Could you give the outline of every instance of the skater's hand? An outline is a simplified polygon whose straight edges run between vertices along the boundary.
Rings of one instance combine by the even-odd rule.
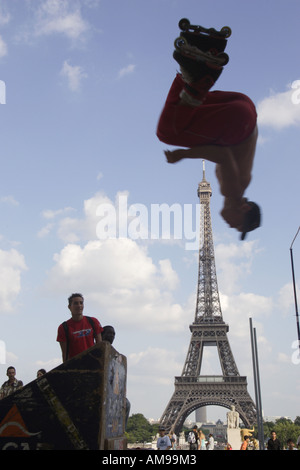
[[[176,163],[182,159],[185,158],[185,149],[177,149],[172,151],[166,150],[164,152],[168,163]]]
[[[183,159],[196,159],[203,158],[203,152],[201,147],[194,147],[190,148],[181,148],[175,149],[171,151],[169,150],[165,150],[164,152],[168,163],[175,163]]]

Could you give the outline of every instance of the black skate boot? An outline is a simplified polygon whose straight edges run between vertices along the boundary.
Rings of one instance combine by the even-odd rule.
[[[207,29],[200,26],[192,26],[186,18],[179,21],[179,26],[183,31],[178,38],[174,41],[175,49],[173,55],[174,59],[178,62],[181,68],[182,77],[185,83],[185,91],[196,100],[195,102],[201,103],[210,89],[222,73],[224,65],[228,64],[229,58],[224,51],[228,42],[226,38],[230,36],[231,32],[230,28],[224,27],[221,31],[217,31],[213,28]]]

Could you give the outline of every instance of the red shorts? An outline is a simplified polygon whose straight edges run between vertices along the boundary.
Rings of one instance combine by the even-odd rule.
[[[251,135],[256,125],[257,117],[255,106],[251,100],[244,94],[233,92],[218,91],[208,92],[204,102],[200,106],[196,107],[178,105],[180,98],[180,94],[183,88],[183,82],[179,73],[175,79],[169,92],[164,108],[160,117],[157,129],[157,136],[161,141],[170,145],[189,147],[194,147],[200,145],[215,145],[224,146],[235,145],[242,142]]]

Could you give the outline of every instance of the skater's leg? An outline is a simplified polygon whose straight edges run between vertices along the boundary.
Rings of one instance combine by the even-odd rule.
[[[221,188],[221,192],[224,196],[241,197],[251,180],[251,174],[255,152],[257,136],[257,126],[252,133],[244,142],[237,145],[224,147],[215,145],[202,145],[186,149],[182,148],[171,151],[165,151],[166,158],[169,163],[175,163],[183,159],[188,158],[206,159],[212,162],[216,163],[216,171]]]
[[[256,125],[256,112],[255,107],[251,100],[242,93],[214,91],[207,94],[203,104],[196,106],[191,105],[186,98],[188,95],[181,93],[184,91],[183,82],[179,74],[173,83],[158,123],[157,130],[157,135],[160,140],[166,144],[181,147],[191,148],[203,145],[212,145],[226,147],[236,145],[244,141],[251,135]]]
[[[217,175],[220,185],[221,194],[226,197],[237,198],[241,198],[243,193],[241,184],[240,183],[240,175],[239,170],[234,153],[230,147],[222,147],[211,145],[202,145],[204,146],[195,147],[188,149],[178,149],[171,151],[165,151],[166,157],[169,163],[174,163],[185,158],[197,159],[201,158],[216,163]]]
[[[257,126],[248,140],[236,147],[238,148],[233,147],[234,152],[233,153],[237,165],[239,176],[239,182],[243,194],[250,183],[258,133]],[[225,221],[232,227],[236,228],[240,231],[243,231],[243,225],[245,213],[250,210],[250,207],[244,199],[239,199],[224,195],[224,205],[221,214]],[[216,173],[220,184],[221,192],[223,186],[223,194],[226,189],[226,185],[225,181],[230,184],[226,174],[224,174],[222,165],[216,165]]]
[[[242,223],[245,211],[249,210],[249,206],[245,202],[243,198],[244,193],[251,180],[251,174],[255,152],[257,137],[257,126],[252,133],[244,142],[236,145],[225,147],[210,145],[203,145],[187,149],[177,149],[173,151],[166,151],[165,154],[169,163],[174,163],[185,158],[203,158],[216,163],[216,173],[219,181],[221,194],[224,196],[224,206],[221,212],[222,216],[230,226],[241,230]]]
[[[229,154],[234,160],[236,168],[237,180],[241,190],[241,194],[242,196],[250,183],[255,152],[258,133],[257,127],[255,127],[254,131],[247,140],[238,145],[227,148],[229,150]],[[228,187],[232,182],[225,164],[226,158],[224,154],[223,162],[216,164],[216,174],[220,183],[221,193],[225,196],[229,196],[230,188]]]

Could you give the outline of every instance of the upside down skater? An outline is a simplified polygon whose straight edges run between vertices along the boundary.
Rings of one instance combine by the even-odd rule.
[[[191,25],[188,20],[182,19],[178,24],[183,31],[175,41],[175,49],[173,56],[180,66],[180,72],[176,75],[169,92],[157,126],[157,137],[164,143],[185,148],[164,151],[169,163],[175,163],[186,158],[203,158],[216,163],[216,173],[220,186],[221,193],[224,197],[224,204],[221,215],[228,224],[242,233],[241,239],[245,239],[246,233],[260,226],[260,210],[258,205],[243,196],[250,182],[258,134],[256,109],[252,101],[242,93],[222,91],[209,91],[221,74],[224,66],[228,61],[228,56],[224,52],[230,32],[229,28],[219,31]]]

